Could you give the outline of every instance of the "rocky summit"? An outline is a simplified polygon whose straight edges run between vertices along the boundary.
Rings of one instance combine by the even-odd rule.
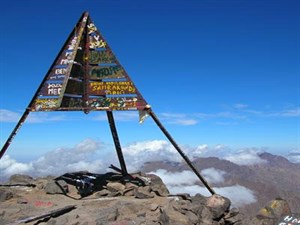
[[[255,218],[247,218],[239,212],[238,208],[232,208],[230,200],[217,194],[207,197],[198,194],[193,196],[184,193],[177,195],[170,195],[167,188],[157,175],[140,173],[124,176],[116,173],[98,174],[93,174],[86,172],[63,174],[59,177],[34,178],[23,175],[15,175],[0,186],[0,224],[36,224],[59,225],[65,224],[76,225],[156,225],[227,225],[231,224],[272,225],[298,224],[298,218],[296,214],[292,214],[286,201],[277,199],[267,204],[265,208],[261,209]]]

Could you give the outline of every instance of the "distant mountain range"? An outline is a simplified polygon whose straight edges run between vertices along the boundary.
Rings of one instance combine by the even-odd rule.
[[[213,187],[223,187],[237,185],[245,187],[253,192],[256,198],[255,203],[247,204],[239,208],[242,213],[252,216],[256,214],[258,210],[264,206],[268,202],[278,197],[287,200],[293,212],[299,212],[300,208],[300,163],[293,163],[283,157],[264,152],[258,155],[263,163],[261,163],[250,165],[238,165],[226,160],[215,157],[201,158],[197,158],[192,161],[195,167],[200,171],[210,168],[214,168],[219,171],[225,172],[224,178],[222,182],[217,184],[214,184]],[[142,171],[145,172],[155,171],[158,169],[163,169],[167,171],[174,172],[189,170],[189,167],[184,162],[180,163],[177,163],[165,161],[158,161],[154,162],[149,162],[144,165]]]

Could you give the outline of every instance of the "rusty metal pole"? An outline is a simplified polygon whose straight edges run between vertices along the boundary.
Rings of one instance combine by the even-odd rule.
[[[200,175],[200,174],[189,159],[183,152],[178,145],[174,140],[172,137],[161,123],[158,118],[152,110],[150,109],[148,112],[158,126],[175,148],[182,157],[200,180],[205,186],[212,195],[216,192],[212,189],[203,176]]]
[[[122,151],[118,136],[117,131],[115,124],[113,115],[112,111],[106,111],[112,135],[114,142],[118,157],[122,172],[123,177],[124,176],[128,175],[125,162]]]

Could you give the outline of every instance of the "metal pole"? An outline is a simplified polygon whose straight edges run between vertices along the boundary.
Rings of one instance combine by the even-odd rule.
[[[26,111],[25,111],[20,119],[12,132],[2,148],[0,154],[0,159],[2,158],[6,151],[9,146],[13,140],[19,130],[25,121],[27,117],[28,116],[30,111],[27,108]]]
[[[107,111],[107,115],[111,131],[115,146],[117,153],[121,168],[122,171],[122,175],[128,175],[125,162],[122,151],[118,136],[116,128],[112,111]]]
[[[161,123],[153,111],[150,109],[148,112],[158,126],[168,139],[179,153],[186,162],[188,165],[190,167],[200,180],[202,182],[212,195],[216,192],[212,189],[204,178],[205,177],[201,176],[187,156],[186,156],[172,137]]]

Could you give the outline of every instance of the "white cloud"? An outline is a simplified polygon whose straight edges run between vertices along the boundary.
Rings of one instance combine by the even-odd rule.
[[[66,119],[65,114],[61,112],[54,112],[50,113],[40,112],[31,112],[26,120],[26,122],[31,123],[39,123],[53,121],[61,121]],[[4,109],[0,109],[0,122],[18,122],[21,116],[21,113],[8,110]]]
[[[189,148],[188,150],[188,154],[193,160],[194,158],[203,157],[209,150],[209,146],[206,144],[201,144],[203,145],[199,145],[195,148]]]
[[[100,147],[100,143],[97,142],[91,139],[85,139],[85,140],[81,142],[74,147],[75,152],[78,153],[85,153],[94,152]]]
[[[202,169],[201,174],[204,176],[208,183],[214,184],[223,183],[225,179],[224,176],[226,173],[227,172],[218,169],[212,168],[208,168],[203,170]]]
[[[266,163],[267,161],[260,158],[258,154],[259,153],[257,150],[253,149],[247,149],[234,153],[232,153],[224,157],[224,159],[232,162],[238,165],[251,165],[263,163]]]
[[[187,126],[192,125],[194,125],[198,123],[198,121],[194,119],[178,119],[171,121],[168,123],[174,124]]]
[[[300,163],[300,149],[295,149],[297,150],[290,151],[286,157],[288,158],[288,160],[294,163]]]
[[[31,163],[25,164],[27,163],[20,163],[13,159],[11,159],[9,155],[4,155],[2,159],[0,161],[0,174],[1,174],[0,178],[3,179],[10,177],[11,175],[18,174],[28,174],[32,173],[34,169]]]
[[[149,141],[137,142],[130,145],[124,148],[124,153],[131,155],[133,155],[143,152],[141,153],[150,152],[158,152],[164,150],[171,151],[169,152],[174,152],[174,149],[171,149],[169,144],[167,141],[163,140],[152,140],[154,141]]]
[[[155,161],[164,161],[166,160],[172,162],[177,162],[181,161],[181,157],[180,156],[172,145],[168,142],[164,140],[154,140],[152,141],[148,141],[138,142],[130,145],[123,148],[123,151],[125,159],[129,162],[128,167],[132,170],[136,170],[140,169],[142,165],[146,162]]]
[[[172,186],[177,185],[175,186],[182,185],[192,185],[198,182],[199,180],[199,178],[192,172],[188,170],[186,170],[179,172],[172,172],[162,169],[160,169],[156,171],[151,173],[155,174],[160,177],[167,186]]]
[[[196,149],[200,151],[204,151],[208,150],[208,145],[206,144],[201,144],[203,145],[198,145]]]
[[[59,148],[53,151],[47,153],[32,163],[38,176],[47,174],[57,175],[68,172],[73,171],[83,170],[87,170],[91,172],[96,172],[105,171],[104,166],[107,158],[103,159],[100,155],[96,156],[99,151],[101,154],[101,148],[100,143],[90,139],[86,139],[81,142],[72,148]],[[104,146],[101,147],[104,148]]]
[[[205,196],[209,196],[212,194],[204,187],[196,184],[200,181],[193,172],[187,170],[179,172],[172,172],[161,169],[154,172],[152,172],[160,177],[166,185],[169,190],[171,194],[187,193],[193,196],[199,193]],[[238,207],[256,202],[256,198],[253,191],[243,186],[237,185],[232,186],[222,187],[213,187],[214,191],[219,194],[229,198],[231,200],[233,207]],[[207,181],[210,179],[216,183],[222,182],[224,179],[225,172],[214,168],[209,168],[202,171],[201,172]]]
[[[87,170],[91,172],[105,172],[111,163],[112,164],[119,166],[116,153],[112,147],[109,149],[103,144],[90,139],[85,139],[73,147],[69,148],[63,147],[48,152],[36,160],[29,163],[20,163],[15,160],[9,158],[5,160],[1,160],[1,165],[0,172],[2,175],[2,171],[8,171],[3,174],[7,177],[15,173],[28,172],[31,176],[58,175],[72,171],[83,170]],[[154,161],[165,161],[178,162],[182,161],[182,158],[170,143],[164,140],[155,140],[149,141],[139,142],[123,147],[123,152],[128,171],[135,171],[140,169],[145,162]],[[25,168],[33,168],[30,170]]]
[[[286,110],[281,112],[277,114],[278,116],[289,117],[299,117],[300,115],[300,108],[296,108],[294,109]]]
[[[67,168],[66,168],[68,172],[79,171],[87,171],[97,173],[98,171],[98,173],[102,171],[105,172],[107,165],[105,166],[104,162],[100,160],[86,161],[81,160],[83,161],[74,162],[67,165]],[[57,174],[60,175],[60,173]]]
[[[110,164],[115,162],[115,157],[109,152],[99,143],[95,141],[90,139],[86,139],[81,142],[72,148],[59,148],[53,151],[47,153],[36,160],[29,163],[20,163],[6,155],[0,160],[0,173],[2,179],[7,178],[14,174],[25,174],[33,176],[60,175],[67,172],[71,172],[83,170],[87,170],[91,172],[105,172]],[[107,162],[109,157],[111,161]]]
[[[200,157],[216,157],[216,156],[220,157],[226,155],[231,151],[230,148],[224,145],[219,144],[214,146],[210,146],[207,144],[202,144],[195,147],[186,147],[182,150],[192,159],[194,159]]]
[[[193,196],[199,193],[200,194],[205,196],[209,196],[211,195],[210,193],[205,187],[194,184],[195,185],[166,185],[171,194],[178,194],[187,193]]]
[[[248,204],[255,203],[257,200],[255,195],[253,191],[243,186],[239,185],[233,185],[235,186],[222,187],[218,188],[214,188],[215,192],[219,194],[230,199],[232,203],[232,206],[236,207],[240,207]]]
[[[85,139],[73,147],[68,148],[62,147],[49,152],[45,154],[36,160],[28,164],[20,163],[12,159],[2,162],[0,172],[5,171],[6,175],[11,175],[12,171],[17,174],[17,168],[20,168],[20,172],[27,171],[34,176],[46,175],[50,174],[57,175],[70,171],[79,170],[88,170],[92,172],[105,172],[108,168],[110,164],[119,165],[116,152],[112,146],[108,146],[102,143],[89,139]],[[159,161],[180,162],[184,161],[180,155],[170,143],[165,140],[154,140],[150,141],[137,142],[122,148],[128,171],[139,171],[146,162]],[[206,144],[195,147],[181,147],[182,151],[191,159],[198,157],[204,157],[228,154],[232,150],[222,145],[218,145],[210,147]],[[241,151],[236,153],[231,153],[223,158],[240,165],[250,165],[256,163],[261,163],[266,162],[258,156],[256,151],[250,149]],[[208,181],[215,184],[223,182],[225,174],[224,171],[209,168],[202,172]],[[189,178],[189,172],[183,176]],[[34,168],[31,170],[25,168],[27,168]]]
[[[239,103],[235,104],[234,103],[234,108],[239,109],[244,109],[248,107],[248,105]]]
[[[66,120],[66,118],[65,113],[59,112],[53,112],[49,113],[41,112],[31,112],[28,117],[26,121],[26,122],[33,123],[41,123],[53,121],[61,121]]]
[[[163,180],[166,185],[174,186],[175,185],[191,185],[195,184],[199,182],[199,178],[193,172],[189,170],[185,170],[177,172],[171,172],[164,169],[159,169],[157,170],[151,173],[158,175],[162,180]],[[206,169],[205,169],[200,172],[208,182],[212,184],[216,184],[224,182],[224,176],[227,172],[213,168],[208,168]]]
[[[191,118],[194,117],[192,114],[188,115],[189,114],[185,114],[167,113],[161,113],[160,115],[163,120],[170,124],[174,124],[186,126],[194,125],[198,123],[198,120],[195,118]]]
[[[256,197],[253,191],[243,186],[237,185],[233,185],[235,186],[219,187],[212,187],[216,193],[221,195],[230,199],[231,202],[233,207],[239,207],[253,203],[257,201]],[[197,185],[178,185],[170,186],[166,185],[169,190],[171,194],[178,194],[187,193],[193,196],[199,193],[200,194],[206,196],[211,196],[211,194],[205,187]]]
[[[208,113],[196,113],[197,117],[204,119],[215,119],[222,118],[236,120],[243,120],[247,118],[245,115],[240,114],[228,111],[222,111],[224,112]]]
[[[109,148],[103,144],[91,139],[85,139],[73,147],[69,148],[63,147],[48,152],[36,160],[29,163],[20,163],[15,160],[10,158],[8,155],[1,159],[0,170],[1,175],[7,177],[7,178],[13,174],[25,172],[32,176],[56,175],[60,175],[67,172],[81,170],[87,170],[91,172],[106,172],[110,164],[119,165],[116,152],[112,147]],[[140,169],[144,162],[165,160],[178,162],[182,160],[180,156],[171,144],[163,140],[154,140],[152,141],[147,141],[135,143],[123,148],[124,157],[129,171],[135,171]]]
[[[221,144],[219,144],[213,147],[215,148],[213,149],[218,150],[222,150],[226,148],[226,146]]]
[[[0,109],[0,122],[17,122],[21,116],[20,113],[15,112],[8,110],[4,109]]]

